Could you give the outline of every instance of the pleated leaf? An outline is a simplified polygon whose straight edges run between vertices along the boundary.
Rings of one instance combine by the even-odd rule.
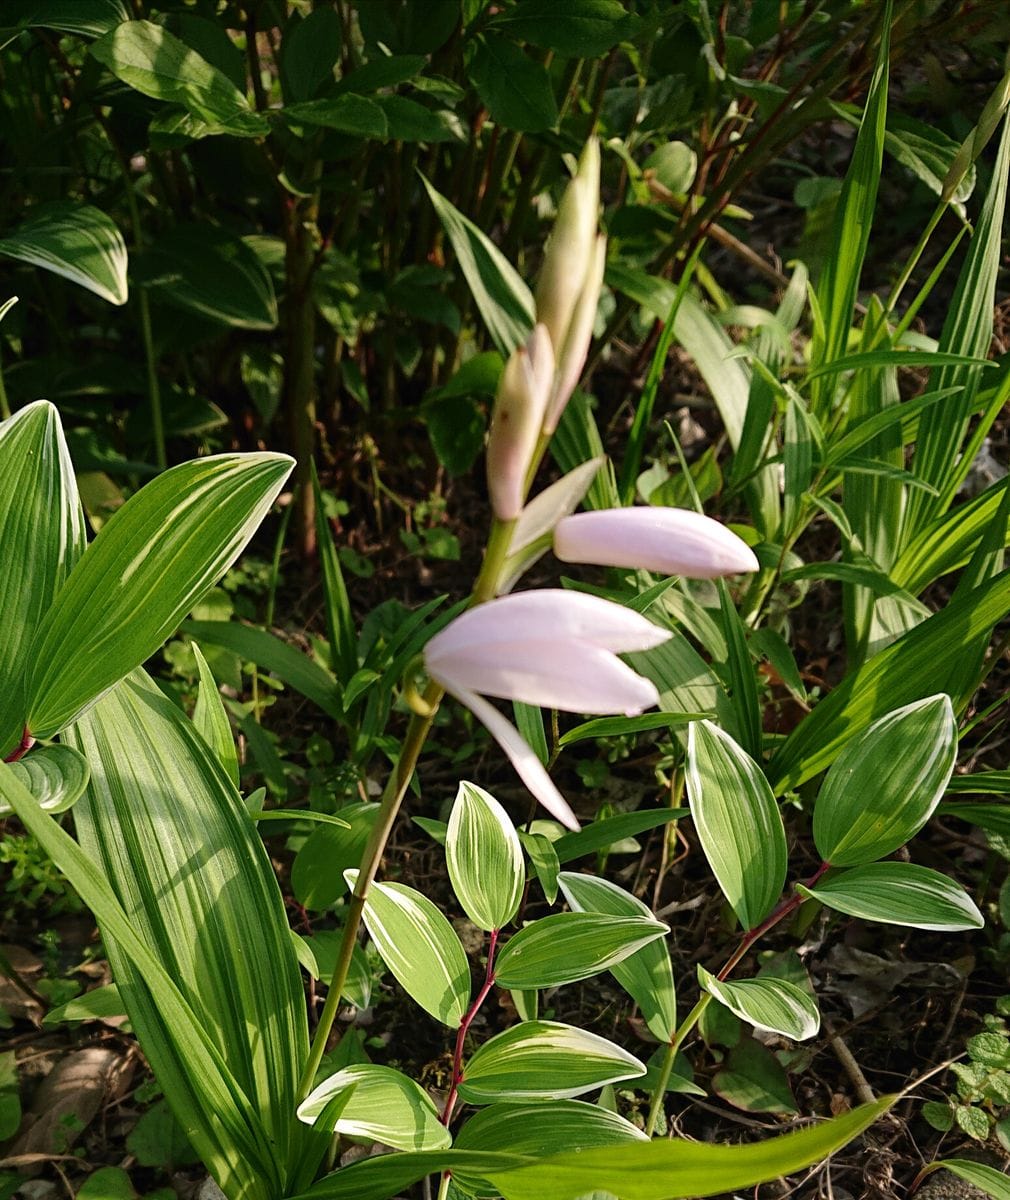
[[[1010,1178],[997,1168],[985,1164],[963,1159],[949,1159],[930,1164],[923,1173],[924,1175],[940,1169],[946,1170],[984,1192],[995,1200],[1010,1200]]]
[[[115,223],[104,211],[89,205],[62,202],[43,205],[0,241],[0,254],[41,267],[73,282],[115,305],[124,305],[128,298],[127,269],[127,249],[122,235]]]
[[[495,978],[500,985],[509,989],[532,990],[580,981],[613,967],[640,949],[669,932],[669,928],[650,915],[614,916],[591,912],[570,912],[551,915],[530,923],[512,937],[499,954],[495,966]]]
[[[102,865],[39,807],[8,765],[0,763],[0,795],[71,883],[100,923],[106,948],[121,987],[133,990],[126,1006],[159,1081],[187,1137],[230,1200],[273,1200],[282,1185],[276,1161],[267,1151],[267,1133],[216,1044],[143,930],[129,919]]]
[[[182,464],[163,473],[139,491],[105,523],[42,620],[31,648],[28,725],[35,737],[49,737],[72,722],[95,699],[148,658],[178,626],[187,613],[233,562],[263,519],[294,463],[284,454],[219,455]]]
[[[390,971],[413,1000],[438,1020],[453,1028],[457,1028],[469,1002],[471,982],[468,962],[459,938],[442,912],[420,892],[399,883],[372,883],[364,906],[363,919],[373,942]],[[358,870],[346,870],[343,875],[353,889],[358,876]]]
[[[781,1034],[794,1040],[804,1040],[816,1035],[820,1027],[820,1015],[815,1000],[805,991],[790,981],[769,977],[733,982],[719,980],[699,964],[697,968],[698,978],[701,987],[740,1018],[758,1029]]]
[[[18,411],[12,418],[0,423],[0,561],[5,565],[0,574],[0,718],[0,758],[6,757],[18,744],[25,724],[27,711],[25,676],[32,660],[31,647],[36,630],[86,545],[84,519],[75,479],[56,408],[46,401],[38,401]]]
[[[963,887],[945,875],[931,869],[904,862],[889,861],[855,867],[828,878],[812,889],[797,885],[799,891],[833,909],[866,920],[930,930],[950,931],[981,928],[984,923],[982,915]]]
[[[470,1103],[483,1104],[501,1100],[568,1099],[617,1081],[640,1077],[647,1070],[640,1061],[616,1044],[580,1028],[549,1021],[527,1021],[492,1038],[481,1046],[467,1062],[459,1089],[460,1097]]]
[[[399,1071],[381,1065],[359,1064],[344,1068],[315,1087],[298,1108],[298,1118],[309,1125],[315,1122],[326,1106],[343,1092],[354,1089],[333,1124],[326,1123],[327,1130],[347,1137],[378,1142],[402,1150],[434,1150],[447,1148],[452,1140],[448,1131],[439,1121],[439,1115],[432,1101],[417,1083]]]
[[[88,760],[93,771],[87,794],[76,806],[75,823],[83,850],[109,880],[129,918],[163,970],[176,984],[216,1050],[228,1064],[247,1103],[267,1133],[259,1154],[273,1158],[275,1171],[282,1179],[287,1162],[297,1162],[307,1133],[294,1120],[298,1071],[308,1052],[307,1024],[298,966],[273,868],[244,805],[219,762],[182,713],[139,669],[92,708],[65,736]],[[195,1147],[203,1154],[206,1143],[204,1128],[215,1124],[199,1067],[178,1054],[169,1017],[144,970],[138,968],[115,932],[97,913],[117,983],[135,1029],[168,1100]]]
[[[662,1042],[668,1042],[676,1030],[676,993],[669,951],[665,939],[657,938],[620,962],[610,965],[611,974],[637,1004],[651,1032]],[[652,919],[651,910],[639,899],[610,881],[592,876],[564,871],[559,877],[559,885],[572,910],[609,914],[613,916],[635,916]]]
[[[813,836],[821,857],[836,866],[852,866],[881,859],[906,843],[923,827],[941,799],[954,768],[957,751],[957,725],[948,695],[938,695],[904,706],[879,719],[849,743],[829,769],[814,807]]]
[[[487,931],[500,929],[509,922],[518,910],[525,881],[525,869],[521,845],[511,820],[495,798],[474,784],[465,781],[460,783],[447,828],[445,846],[448,872],[454,890],[465,912],[477,926]]]
[[[781,816],[771,790],[759,766],[723,731],[707,720],[690,724],[686,779],[692,816],[703,850],[723,892],[745,929],[754,928],[771,910],[784,888],[787,869],[787,846]]]
[[[66,745],[54,745],[35,749],[20,761],[10,764],[10,768],[19,780],[31,793],[42,810],[54,814],[66,811],[80,798],[86,788],[90,774],[88,763],[80,753]],[[12,810],[0,799],[0,819]]]

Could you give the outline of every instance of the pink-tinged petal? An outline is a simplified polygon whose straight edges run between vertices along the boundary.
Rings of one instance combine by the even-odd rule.
[[[471,711],[485,726],[501,747],[525,785],[541,805],[554,817],[571,830],[578,831],[580,827],[575,815],[550,778],[544,766],[513,725],[482,697],[464,688],[449,687],[445,689]]]
[[[544,434],[554,434],[565,408],[582,374],[591,341],[604,277],[606,254],[606,238],[599,234],[594,245],[582,290],[571,318],[564,344],[557,354],[557,372],[544,420]]]
[[[738,537],[719,522],[689,510],[659,507],[631,507],[574,514],[561,520],[555,528],[554,552],[562,561],[644,569],[674,575],[705,579],[758,570],[759,564],[752,550]]]
[[[559,520],[573,513],[588,491],[605,460],[601,455],[581,464],[550,485],[527,503],[514,529],[510,546],[510,553],[514,554],[553,529]]]
[[[428,674],[447,689],[463,688],[505,699],[520,700],[530,704],[593,715],[622,714],[633,716],[658,703],[657,688],[609,651],[578,641],[544,641],[531,638],[511,643],[472,643],[450,654],[425,655]]]
[[[427,643],[425,654],[430,662],[469,646],[496,643],[520,643],[532,639],[548,642],[579,641],[618,653],[647,650],[667,640],[671,634],[630,609],[601,598],[565,589],[538,589],[501,597],[470,609],[459,616]]]

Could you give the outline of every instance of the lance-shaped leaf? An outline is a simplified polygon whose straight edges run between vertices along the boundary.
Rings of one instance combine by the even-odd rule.
[[[239,787],[239,767],[232,729],[215,679],[198,645],[194,642],[192,646],[199,673],[199,692],[193,715],[193,724],[206,743],[217,756],[234,786]]]
[[[371,938],[390,971],[413,1000],[438,1020],[454,1029],[458,1026],[469,1002],[471,983],[468,962],[459,938],[446,918],[434,904],[418,891],[399,883],[372,883],[364,908],[363,918]],[[358,876],[358,870],[346,870],[343,875],[353,889]]]
[[[90,772],[86,758],[69,746],[60,744],[36,749],[20,761],[10,764],[10,768],[23,785],[30,791],[42,809],[53,814],[66,811],[81,797],[88,783]],[[12,810],[0,799],[0,819]]]
[[[354,1089],[332,1126],[332,1132],[351,1138],[374,1141],[403,1150],[435,1150],[449,1147],[452,1140],[430,1098],[412,1079],[392,1068],[370,1064],[358,1064],[344,1068],[320,1083],[298,1107],[298,1118],[309,1125],[315,1122],[326,1106],[343,1092]]]
[[[820,1028],[820,1015],[815,1001],[808,993],[790,981],[769,977],[733,982],[721,981],[707,971],[699,964],[697,969],[699,982],[703,989],[738,1016],[758,1029],[781,1034],[794,1040],[804,1040],[814,1036]]]
[[[676,1028],[676,996],[670,956],[665,940],[658,938],[610,968],[612,975],[636,1002],[651,1032],[661,1041],[666,1042],[672,1038]],[[652,918],[653,914],[641,900],[608,880],[571,872],[563,872],[559,877],[560,886],[570,906],[574,910],[609,914],[615,916],[633,916]]]
[[[614,1043],[580,1028],[549,1021],[527,1021],[498,1035],[482,1045],[467,1062],[459,1089],[460,1098],[477,1105],[501,1100],[562,1099],[572,1098],[610,1083],[640,1077],[647,1070],[639,1060]]]
[[[178,626],[183,618],[241,552],[273,502],[294,463],[284,454],[219,455],[182,464],[155,478],[113,515],[81,558],[39,626],[31,649],[32,667],[28,687],[28,726],[35,737],[48,737],[65,727],[101,694],[149,657]]]
[[[499,953],[495,966],[495,978],[500,985],[512,989],[526,990],[550,987],[583,980],[608,969],[669,932],[669,928],[650,916],[613,916],[590,912],[571,912],[551,915],[530,923],[517,933]]]
[[[84,519],[73,471],[56,408],[46,401],[37,401],[0,424],[0,558],[5,568],[0,574],[0,676],[0,758],[4,758],[19,743],[27,712],[25,681],[35,631],[85,547]]]
[[[781,816],[767,781],[757,764],[723,731],[710,722],[701,720],[690,725],[687,761],[687,784],[693,820],[705,855],[722,890],[746,930],[754,927],[769,913],[782,892],[787,872],[787,846]]]
[[[942,797],[957,759],[957,726],[949,696],[939,694],[900,708],[873,723],[847,745],[829,770],[814,807],[813,836],[822,859],[836,866],[852,866],[871,862],[888,855],[911,839],[924,825]]]
[[[888,861],[858,866],[829,877],[812,889],[797,884],[798,891],[838,911],[867,920],[931,930],[957,930],[981,928],[985,921],[975,904],[959,884],[935,870],[904,862]]]
[[[128,298],[126,245],[119,229],[106,213],[90,205],[63,202],[43,205],[0,241],[0,254],[44,268],[83,287],[115,305],[125,304]]]
[[[445,846],[448,871],[453,888],[465,912],[477,926],[487,931],[500,929],[510,921],[518,909],[525,880],[525,870],[521,846],[514,827],[507,813],[493,796],[470,782],[461,782],[447,828]]]
[[[298,967],[274,871],[242,801],[214,755],[183,714],[140,670],[98,702],[64,737],[87,757],[93,771],[87,794],[76,806],[74,820],[82,847],[110,881],[130,919],[168,976],[174,980],[269,1134],[264,1152],[277,1157],[277,1171],[298,1158],[309,1134],[291,1120],[296,1104],[297,1074],[308,1053],[307,1023]],[[178,1052],[168,1012],[145,971],[132,961],[114,929],[102,924],[103,938],[132,1023],[171,1106],[199,1150],[202,1146],[192,1131],[214,1126],[214,1111],[201,1083],[200,1068]]]

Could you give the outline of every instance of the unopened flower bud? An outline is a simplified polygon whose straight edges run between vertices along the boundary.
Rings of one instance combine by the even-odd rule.
[[[554,385],[545,417],[543,433],[550,435],[555,431],[565,407],[581,376],[592,337],[604,272],[606,256],[606,237],[599,233],[592,246],[588,268],[570,321],[563,345],[559,351]]]
[[[535,453],[554,379],[555,368],[553,347],[546,326],[537,324],[525,345],[516,349],[506,363],[497,392],[487,450],[487,474],[489,491],[495,517],[504,521],[515,520],[522,510],[527,475]]]
[[[569,184],[562,198],[553,230],[547,244],[544,262],[536,293],[537,318],[546,325],[556,351],[564,345],[575,308],[584,289],[598,224],[599,205],[600,155],[598,142],[591,138],[583,151],[577,172]]]

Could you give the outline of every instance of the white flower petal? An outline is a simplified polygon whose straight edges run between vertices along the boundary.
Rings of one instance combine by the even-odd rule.
[[[605,460],[601,455],[581,464],[546,488],[526,504],[513,532],[509,553],[513,555],[552,529],[560,519],[572,514],[585,495]]]

